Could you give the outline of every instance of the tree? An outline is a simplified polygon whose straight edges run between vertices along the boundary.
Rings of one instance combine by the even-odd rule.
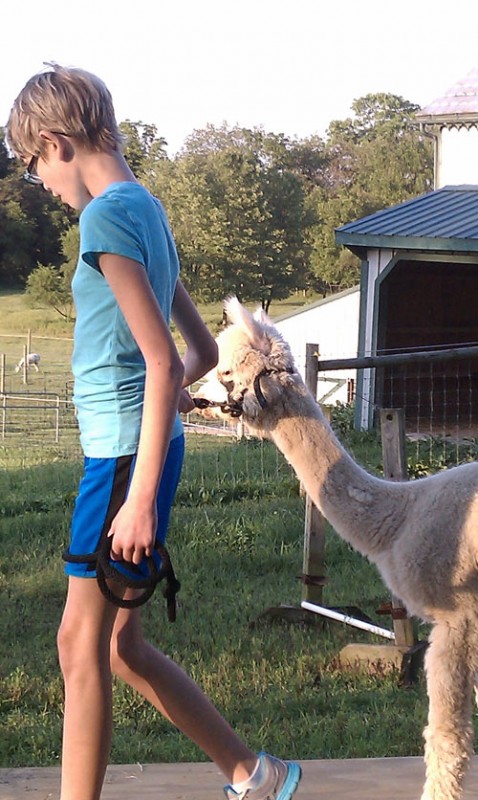
[[[3,179],[8,173],[9,164],[10,160],[5,140],[5,133],[4,129],[0,126],[0,179]]]
[[[39,264],[36,269],[32,271],[28,277],[26,285],[26,299],[32,307],[52,308],[60,314],[64,319],[71,320],[73,307],[72,301],[71,287],[61,271],[52,265],[43,265]]]
[[[25,280],[31,267],[31,253],[34,246],[34,232],[30,223],[19,202],[14,199],[0,201],[0,285],[15,285]]]
[[[73,318],[73,311],[74,307],[71,283],[78,262],[79,246],[79,226],[75,223],[62,235],[62,250],[64,261],[60,268],[50,264],[46,265],[38,264],[36,269],[31,272],[26,283],[26,298],[30,305],[34,307],[52,308],[63,317],[69,321]]]
[[[62,236],[61,242],[62,246],[62,252],[64,259],[61,269],[67,287],[71,288],[71,282],[78,263],[80,245],[79,228],[78,224],[73,224]]]
[[[304,204],[305,192],[302,179],[287,166],[292,156],[285,137],[266,134],[260,130],[207,126],[205,130],[195,131],[173,163],[161,170],[154,187],[165,202],[174,232],[183,268],[183,277],[187,286],[197,298],[205,301],[222,299],[232,291],[244,300],[260,301],[266,309],[272,300],[288,296],[302,281],[306,271],[307,247],[304,235],[304,227],[307,217]]]
[[[344,288],[357,282],[360,274],[359,260],[335,245],[334,232],[336,227],[404,201],[431,189],[433,176],[433,155],[431,142],[422,135],[415,117],[418,106],[393,94],[368,94],[351,104],[356,116],[342,121],[333,121],[329,126],[325,152],[326,160],[325,179],[312,190],[308,198],[308,206],[317,217],[311,233],[312,248],[311,269],[315,285],[331,288]]]
[[[0,284],[9,285],[24,285],[29,274],[39,262],[59,265],[62,259],[61,250],[61,235],[69,226],[72,215],[49,193],[28,185],[22,178],[24,167],[15,159],[9,158],[3,137],[0,142]]]
[[[146,181],[155,175],[159,163],[167,157],[166,147],[167,143],[165,139],[159,136],[155,125],[127,120],[119,124],[120,131],[125,138],[124,153],[126,159],[135,176],[140,180]]]

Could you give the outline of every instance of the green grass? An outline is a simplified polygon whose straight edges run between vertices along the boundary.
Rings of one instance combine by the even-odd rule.
[[[160,591],[143,610],[146,635],[191,673],[250,746],[297,758],[337,758],[421,754],[421,732],[427,711],[423,682],[408,690],[399,688],[396,674],[368,676],[342,671],[336,659],[341,648],[350,641],[374,641],[362,632],[311,616],[309,624],[272,620],[263,613],[271,607],[300,604],[303,536],[303,501],[291,470],[271,444],[252,441],[235,442],[189,436],[184,474],[172,519],[168,545],[182,584],[177,623],[168,624]],[[81,468],[79,461],[63,461],[60,453],[50,452],[50,462],[15,468],[18,458],[5,450],[0,479],[0,650],[0,767],[52,765],[59,760],[62,710],[62,686],[54,643],[66,589],[60,554],[68,538],[69,521]],[[203,754],[126,687],[115,686],[113,763],[202,760]],[[329,605],[355,604],[375,618],[375,608],[388,596],[374,568],[329,531],[327,538],[327,571],[331,578],[324,599]],[[374,440],[355,443],[375,464],[380,460]]]

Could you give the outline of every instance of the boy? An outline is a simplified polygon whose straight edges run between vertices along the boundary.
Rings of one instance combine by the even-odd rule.
[[[80,257],[72,285],[77,313],[73,359],[74,395],[86,465],[73,515],[70,554],[93,553],[103,533],[111,538],[111,559],[140,565],[152,554],[156,539],[163,543],[183,459],[184,439],[178,411],[190,411],[193,405],[186,388],[216,365],[217,347],[178,277],[179,267],[173,239],[161,204],[139,184],[124,159],[110,93],[99,78],[83,70],[50,65],[47,70],[32,77],[14,103],[7,126],[7,140],[14,154],[27,165],[26,179],[45,188],[80,213]],[[139,609],[119,609],[103,597],[89,564],[67,563],[68,593],[58,637],[59,658],[65,686],[61,800],[99,800],[108,759],[112,732],[112,672],[128,682],[215,761],[230,783],[225,787],[226,797],[253,800],[290,800],[300,779],[300,766],[262,753],[257,756],[243,743],[191,679],[179,667],[143,639]],[[188,346],[181,362],[168,328],[171,315]],[[135,598],[136,591],[128,588],[125,599]]]

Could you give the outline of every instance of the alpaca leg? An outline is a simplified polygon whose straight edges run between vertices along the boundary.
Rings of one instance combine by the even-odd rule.
[[[458,800],[461,796],[463,778],[467,768],[472,750],[473,732],[471,715],[473,687],[476,670],[473,654],[474,633],[470,629],[466,620],[453,620],[452,624],[438,623],[432,632],[426,658],[427,689],[429,700],[428,724],[424,731],[425,747],[426,780],[421,800]]]

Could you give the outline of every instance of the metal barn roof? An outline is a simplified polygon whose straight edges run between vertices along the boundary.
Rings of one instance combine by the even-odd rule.
[[[450,252],[478,252],[478,186],[447,186],[339,227],[335,232],[336,243],[347,246],[362,255],[366,248],[384,248],[414,250],[428,250]]]
[[[423,123],[428,123],[450,125],[457,125],[475,122],[478,120],[478,68],[474,68],[462,79],[457,82],[442,95],[420,110],[416,115],[417,120]]]

